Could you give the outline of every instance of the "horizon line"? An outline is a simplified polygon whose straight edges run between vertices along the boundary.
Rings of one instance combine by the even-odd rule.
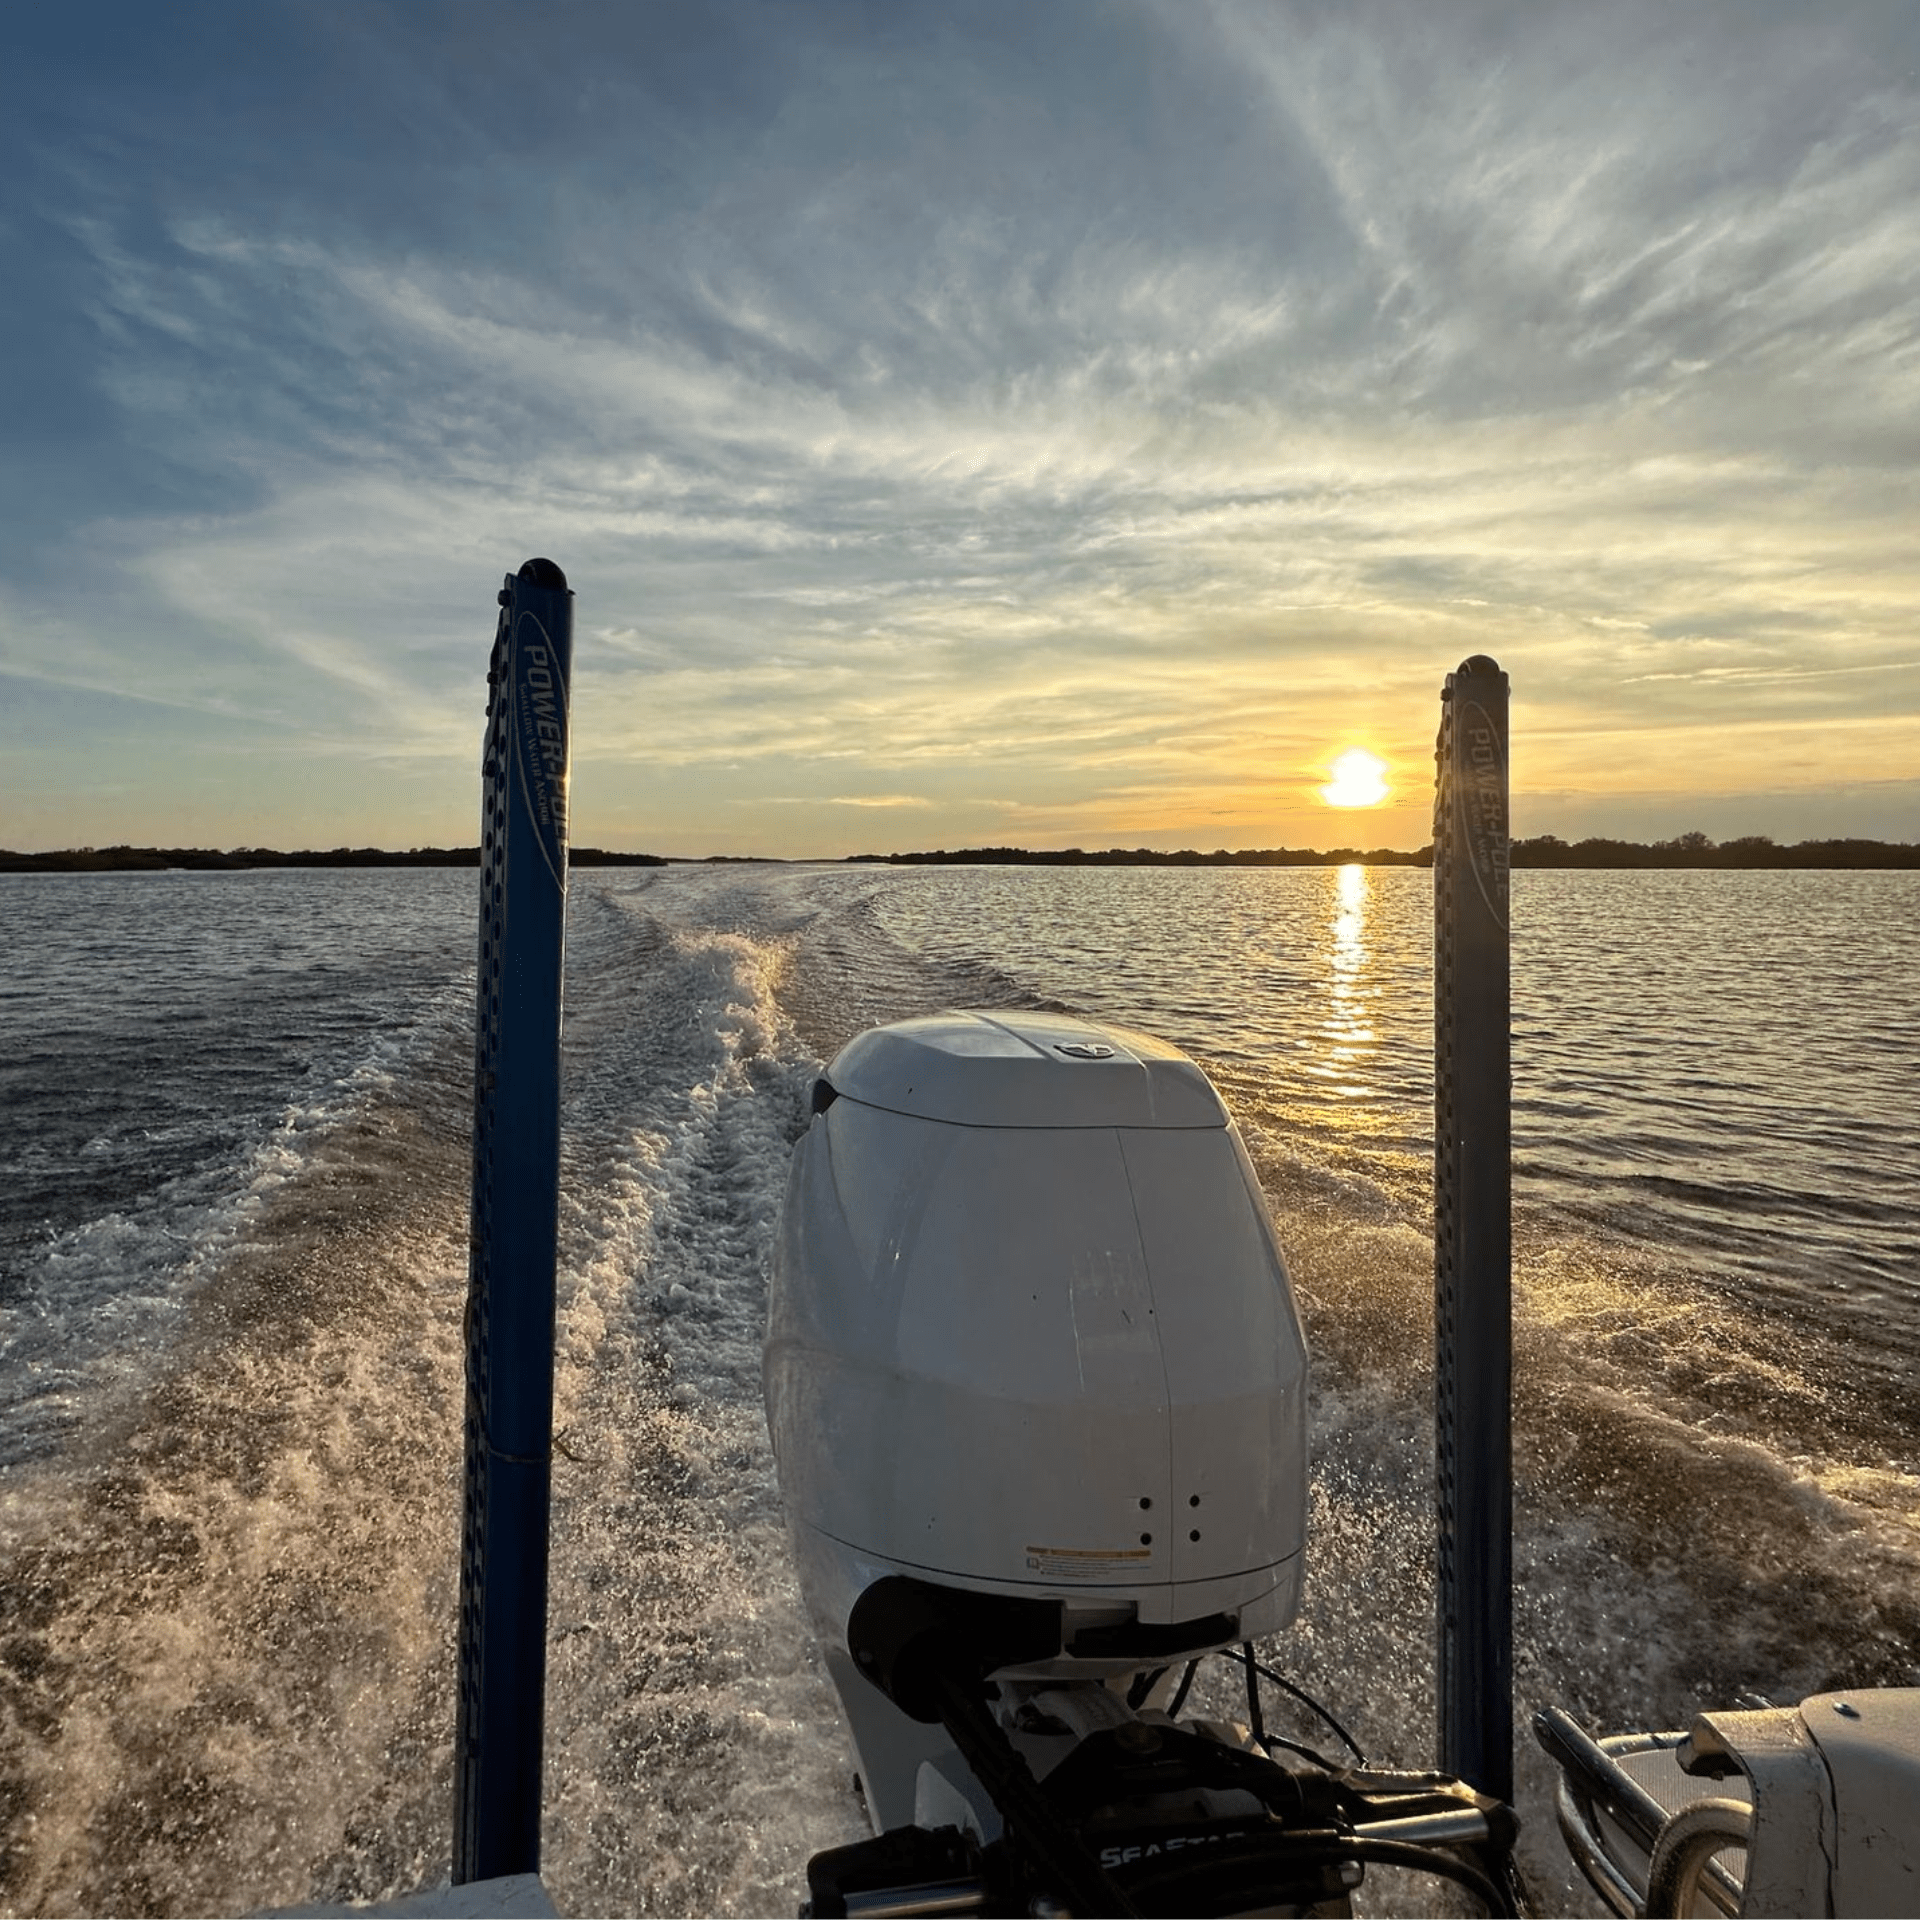
[[[568,863],[584,867],[692,864],[883,865],[1050,865],[1229,866],[1341,864],[1431,865],[1434,845],[1429,841],[1414,849],[1344,845],[1328,848],[1258,847],[1204,851],[1191,847],[1028,848],[1002,844],[841,855],[671,854],[583,846],[569,850]],[[1569,842],[1551,833],[1509,840],[1509,863],[1521,867],[1767,867],[1819,866],[1819,854],[1848,854],[1841,866],[1920,867],[1920,843],[1834,835],[1788,843],[1760,833],[1719,842],[1696,831],[1649,843],[1596,835]],[[0,848],[0,873],[36,872],[244,870],[276,866],[317,867],[379,866],[478,867],[480,847],[419,845],[404,849],[341,845],[325,848],[135,846],[118,844],[28,851]]]

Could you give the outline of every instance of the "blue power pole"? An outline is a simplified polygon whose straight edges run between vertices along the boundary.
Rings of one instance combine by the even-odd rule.
[[[1491,659],[1475,655],[1447,679],[1438,744],[1434,834],[1436,1054],[1435,1181],[1439,1766],[1505,1802],[1512,1799],[1510,996],[1508,748],[1509,680]]]
[[[490,699],[485,742],[469,1289],[466,1313],[466,1469],[461,1580],[452,1879],[459,1883],[538,1871],[540,1838],[559,1148],[560,1042],[567,860],[572,596],[557,565],[535,558],[506,580],[489,674]]]

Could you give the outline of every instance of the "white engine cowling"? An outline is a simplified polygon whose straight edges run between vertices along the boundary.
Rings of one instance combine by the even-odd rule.
[[[1287,1274],[1238,1132],[1204,1073],[1180,1052],[1140,1034],[1054,1014],[951,1013],[869,1030],[837,1055],[793,1158],[773,1276],[765,1367],[767,1410],[803,1588],[844,1699],[846,1616],[862,1590],[891,1573],[979,1593],[1060,1602],[1061,1656],[1020,1673],[1119,1672],[1280,1629],[1297,1610],[1306,1500],[1305,1345]]]

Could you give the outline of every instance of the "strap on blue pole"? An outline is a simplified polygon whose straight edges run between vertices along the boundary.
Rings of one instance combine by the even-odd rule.
[[[567,858],[572,595],[558,566],[536,558],[506,579],[489,675],[490,696],[484,758],[470,1265],[466,1325],[466,1470],[461,1582],[452,1877],[456,1885],[539,1870],[559,1145],[560,1042]]]
[[[1503,1802],[1512,1799],[1510,1019],[1508,679],[1490,658],[1475,655],[1447,679],[1438,744],[1434,832],[1436,1055],[1435,1190],[1438,1687],[1439,1766]]]

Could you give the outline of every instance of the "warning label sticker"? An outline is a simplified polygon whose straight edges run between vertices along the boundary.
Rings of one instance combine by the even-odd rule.
[[[1072,1549],[1029,1545],[1025,1550],[1025,1569],[1041,1578],[1104,1583],[1124,1581],[1138,1575],[1153,1560],[1153,1550],[1147,1546],[1106,1549]]]

